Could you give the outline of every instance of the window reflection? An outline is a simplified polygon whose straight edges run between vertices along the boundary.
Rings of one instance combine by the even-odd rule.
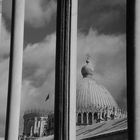
[[[127,131],[127,102],[126,89],[127,85],[126,78],[126,22],[126,2],[125,0],[115,3],[113,0],[110,4],[110,0],[102,2],[99,0],[95,1],[91,0],[78,0],[78,16],[77,51],[77,84],[76,103],[77,123],[77,132],[76,136],[77,140],[80,139],[86,139],[96,136],[97,132],[103,140],[103,133],[109,134],[113,131],[117,131],[119,135],[114,136],[111,138],[107,134],[107,139],[113,139],[113,137],[116,137],[123,140],[123,134],[118,130],[123,129],[121,130],[125,131],[125,136],[128,140]],[[111,129],[109,128],[113,126],[111,125],[115,126]],[[120,120],[123,122],[119,124]],[[117,9],[114,7],[118,7]],[[81,126],[84,125],[84,127]]]
[[[0,139],[4,137],[5,133],[6,121],[6,112],[7,98],[8,86],[8,82],[9,64],[9,60],[10,42],[10,34],[11,30],[10,29],[11,23],[9,19],[7,19],[6,12],[5,14],[6,10],[5,1],[0,0]],[[10,7],[11,9],[11,5],[9,5],[9,9]],[[9,18],[11,17],[10,15]],[[10,9],[9,10],[10,13]]]

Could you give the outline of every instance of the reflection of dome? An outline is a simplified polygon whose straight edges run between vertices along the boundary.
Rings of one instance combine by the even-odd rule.
[[[93,119],[104,120],[108,120],[109,116],[107,115],[112,114],[114,119],[116,113],[119,109],[117,104],[116,102],[108,90],[103,86],[97,83],[93,78],[94,66],[89,59],[87,61],[86,59],[86,64],[82,67],[81,72],[83,76],[83,78],[78,89],[77,88],[76,99],[77,118],[77,124],[91,124],[93,123]],[[102,111],[103,113],[103,114],[101,113]],[[97,122],[96,120],[95,122]]]
[[[85,109],[87,110],[92,108],[90,107],[105,107],[103,106],[108,107],[116,107],[114,108],[118,107],[117,104],[107,89],[100,85],[96,83],[96,82],[93,78],[89,77],[85,77],[82,81],[79,89],[77,89],[77,109]]]
[[[77,89],[77,109],[87,109],[93,107],[111,107],[118,107],[115,101],[109,92],[106,88],[96,83],[92,76],[93,75],[94,67],[89,59],[87,60],[86,61],[86,65],[83,66],[81,70],[82,76],[83,74],[83,79],[81,83],[81,85],[79,89]]]

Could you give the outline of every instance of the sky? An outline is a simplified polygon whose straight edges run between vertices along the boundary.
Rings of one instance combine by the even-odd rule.
[[[126,105],[126,45],[126,0],[93,0],[79,0],[78,7],[78,37],[77,44],[78,42],[77,51],[77,84],[81,81],[82,77],[81,72],[81,68],[85,63],[85,59],[87,54],[94,58],[96,65],[95,64],[94,78],[96,81],[104,85],[110,92],[120,106],[125,107]],[[23,121],[22,117],[25,111],[30,110],[44,110],[53,109],[54,94],[55,74],[55,59],[56,37],[56,12],[57,4],[56,0],[26,0],[25,9],[25,19],[24,42],[23,74],[22,85],[21,108],[21,120],[20,124],[22,125]],[[2,27],[1,25],[2,32],[0,48],[0,106],[3,106],[0,110],[0,136],[4,136],[6,110],[7,88],[8,81],[9,59],[10,41],[11,19],[11,0],[3,0],[2,17]],[[45,99],[48,94],[50,95],[49,101],[45,102]],[[20,131],[23,131],[21,126]]]

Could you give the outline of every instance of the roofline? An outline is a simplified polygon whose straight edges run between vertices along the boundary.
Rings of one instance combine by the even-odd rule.
[[[81,139],[84,140],[92,140],[98,138],[110,136],[115,134],[124,133],[128,132],[128,128],[123,128],[125,129],[122,129],[110,132],[106,133],[104,133],[93,136]]]

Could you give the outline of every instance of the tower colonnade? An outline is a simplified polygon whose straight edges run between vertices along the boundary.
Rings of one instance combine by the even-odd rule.
[[[90,111],[91,110],[87,111],[89,110],[85,111],[78,111],[76,114],[76,119],[77,117],[76,124],[79,125],[91,125],[95,123],[106,121],[117,119],[124,118],[128,117],[127,116],[127,111],[123,109],[107,109],[106,107],[106,109]]]

